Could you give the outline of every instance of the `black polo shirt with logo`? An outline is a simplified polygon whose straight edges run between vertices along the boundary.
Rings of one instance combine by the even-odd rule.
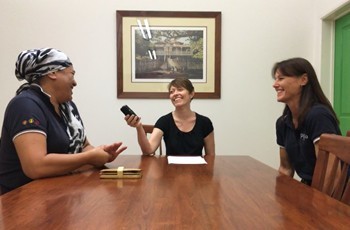
[[[341,134],[337,121],[327,107],[323,105],[318,104],[313,106],[307,114],[303,123],[298,129],[295,129],[293,125],[291,115],[281,116],[276,123],[277,143],[286,150],[291,164],[300,178],[310,181],[312,180],[313,173],[316,161],[315,149],[314,145],[323,133]]]
[[[47,153],[67,153],[69,145],[69,138],[66,131],[67,127],[63,119],[56,113],[48,95],[42,92],[40,87],[33,85],[32,86],[15,97],[9,102],[5,112],[1,136],[0,153],[0,184],[2,192],[3,193],[23,185],[31,181],[23,172],[20,161],[15,148],[13,141],[17,136],[26,132],[36,132],[41,133],[46,136],[47,142]],[[73,102],[71,102],[75,109],[77,111],[76,107]]]

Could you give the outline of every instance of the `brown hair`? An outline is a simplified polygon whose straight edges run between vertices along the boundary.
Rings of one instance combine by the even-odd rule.
[[[321,104],[326,106],[331,112],[339,125],[339,121],[335,112],[331,104],[327,98],[324,94],[318,81],[317,76],[314,69],[310,63],[306,59],[300,58],[291,58],[277,63],[273,66],[272,71],[273,78],[275,74],[278,70],[282,75],[290,77],[293,76],[299,77],[306,73],[308,80],[307,85],[303,86],[299,103],[300,110],[300,114],[298,118],[298,123],[302,124],[309,109],[315,104]],[[286,105],[283,112],[283,115],[290,113],[290,108]]]
[[[170,91],[170,89],[172,86],[178,88],[182,87],[189,91],[189,93],[195,92],[194,91],[194,87],[192,83],[188,78],[182,77],[177,77],[170,82],[168,86],[168,91]]]

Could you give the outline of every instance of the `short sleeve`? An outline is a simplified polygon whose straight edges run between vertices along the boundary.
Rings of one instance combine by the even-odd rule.
[[[32,130],[46,134],[47,131],[45,127],[47,126],[47,120],[43,112],[40,107],[36,102],[29,98],[17,98],[13,100],[10,103],[7,108],[7,112],[6,121],[4,121],[4,125],[10,133],[9,134],[11,138],[15,137],[18,134],[25,131]]]
[[[306,117],[305,120],[306,128],[313,141],[316,141],[323,133],[340,134],[340,130],[337,122],[335,118],[329,109],[322,105],[320,105],[313,107],[313,108]]]
[[[164,132],[162,133],[168,133],[169,125],[170,120],[171,122],[171,113],[167,114],[163,116],[158,119],[154,126],[157,128],[158,128]]]
[[[202,126],[203,130],[204,138],[208,136],[214,129],[212,122],[208,117],[202,116],[201,115],[202,122],[203,120],[203,124]]]

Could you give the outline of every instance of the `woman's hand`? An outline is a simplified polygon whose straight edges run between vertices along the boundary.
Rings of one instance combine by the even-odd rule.
[[[104,145],[102,146],[95,147],[84,153],[88,153],[88,161],[87,163],[96,167],[101,167],[106,163],[108,162],[110,155],[109,157],[109,153],[104,150],[105,146]]]
[[[109,158],[107,162],[111,162],[121,153],[126,149],[127,149],[127,146],[122,146],[122,142],[118,142],[110,145],[105,145],[103,150],[109,154]]]
[[[126,115],[128,116],[124,116],[126,117],[124,118],[128,125],[132,127],[140,127],[142,125],[141,121],[141,117],[140,117],[133,115]]]
[[[110,145],[104,145],[96,147],[90,150],[92,155],[90,159],[89,164],[93,165],[96,167],[101,167],[105,164],[111,162],[122,152],[128,147],[124,146],[121,146],[123,142],[117,142],[119,143],[114,143]]]

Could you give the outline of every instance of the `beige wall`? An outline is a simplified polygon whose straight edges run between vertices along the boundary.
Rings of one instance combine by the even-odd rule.
[[[220,100],[194,100],[191,105],[194,110],[210,117],[214,123],[215,129],[217,155],[249,155],[275,168],[278,166],[279,159],[275,137],[274,123],[276,119],[281,113],[283,105],[276,102],[270,74],[270,70],[274,62],[296,56],[301,56],[311,60],[319,73],[321,60],[321,18],[348,1],[340,0],[296,0],[292,1],[282,0],[228,0],[218,1],[180,0],[176,1],[156,0],[131,1],[91,0],[87,1],[67,0],[36,1],[18,0],[0,0],[0,75],[1,79],[0,90],[0,119],[2,123],[5,107],[19,85],[14,75],[14,63],[19,52],[25,49],[49,46],[61,49],[71,58],[77,71],[76,78],[78,85],[74,91],[74,100],[78,105],[86,126],[90,141],[96,145],[118,141],[122,141],[129,147],[125,154],[140,154],[136,139],[136,131],[125,124],[119,108],[124,104],[128,104],[141,116],[144,123],[154,123],[158,117],[172,110],[172,104],[167,100],[116,99],[116,10],[203,11],[222,11],[222,94]]]

